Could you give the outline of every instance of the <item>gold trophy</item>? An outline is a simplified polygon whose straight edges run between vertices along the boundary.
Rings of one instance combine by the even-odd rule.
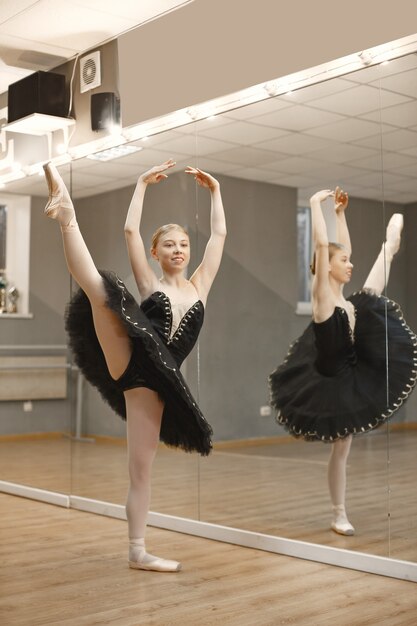
[[[7,312],[10,313],[16,313],[18,312],[17,305],[17,301],[19,297],[19,293],[16,287],[13,286],[8,289],[7,294]]]
[[[0,270],[0,314],[7,313],[6,297],[6,293],[7,281],[4,272],[4,270]]]

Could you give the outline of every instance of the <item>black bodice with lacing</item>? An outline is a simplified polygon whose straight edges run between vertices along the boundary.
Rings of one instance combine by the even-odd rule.
[[[101,271],[107,295],[107,305],[121,319],[132,342],[132,355],[126,370],[118,380],[111,379],[104,357],[96,335],[89,302],[84,292],[80,289],[73,297],[67,308],[66,326],[76,362],[89,382],[97,387],[102,397],[122,418],[126,420],[126,408],[123,391],[138,387],[146,387],[156,391],[164,402],[160,437],[166,444],[182,448],[187,451],[197,451],[204,455],[209,454],[212,446],[211,439],[212,431],[197,405],[179,368],[196,343],[204,318],[204,304],[199,300],[190,307],[181,320],[175,332],[171,336],[172,310],[169,298],[161,291],[155,292],[139,305],[119,277],[110,272]]]
[[[173,317],[171,303],[169,297],[164,293],[160,291],[156,291],[143,301],[140,307],[174,358],[179,367],[191,351],[196,342],[203,323],[204,315],[204,307],[200,299],[191,306],[182,318],[175,332],[171,335]]]

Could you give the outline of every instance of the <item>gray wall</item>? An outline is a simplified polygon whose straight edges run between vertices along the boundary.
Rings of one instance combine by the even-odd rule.
[[[220,180],[228,227],[228,236],[221,268],[209,298],[206,322],[201,339],[201,377],[200,398],[202,407],[214,430],[216,439],[228,439],[278,434],[273,418],[259,417],[259,407],[268,403],[267,376],[286,352],[289,338],[303,322],[294,315],[297,293],[296,216],[297,198],[295,189],[222,176]],[[208,199],[204,196],[204,206],[199,206],[199,225],[206,238],[209,232],[209,212]]]
[[[62,252],[61,238],[57,224],[45,219],[43,213],[46,199],[33,197],[31,204],[30,271],[29,309],[34,319],[2,319],[0,326],[0,345],[66,345],[66,339],[63,324],[63,311],[70,292],[70,282]],[[23,402],[1,402],[0,407],[0,434],[6,434],[26,432],[68,432],[70,428],[70,412],[69,401],[55,400],[33,401],[33,412],[23,412]],[[31,352],[34,356],[37,352]]]

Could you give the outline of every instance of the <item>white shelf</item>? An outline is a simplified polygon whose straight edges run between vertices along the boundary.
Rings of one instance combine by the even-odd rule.
[[[4,313],[0,314],[0,320],[3,319],[33,319],[33,316],[34,317],[32,313]]]
[[[3,130],[32,135],[42,135],[61,129],[67,129],[75,124],[75,120],[72,118],[66,118],[43,114],[35,113],[32,114],[3,126]]]

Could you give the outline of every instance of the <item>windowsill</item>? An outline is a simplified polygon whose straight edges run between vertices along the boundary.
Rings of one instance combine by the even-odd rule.
[[[33,319],[34,315],[31,313],[2,313],[4,314],[0,314],[0,319],[4,318],[9,319]]]
[[[295,313],[298,315],[312,316],[312,306],[311,302],[297,302],[297,305]]]

